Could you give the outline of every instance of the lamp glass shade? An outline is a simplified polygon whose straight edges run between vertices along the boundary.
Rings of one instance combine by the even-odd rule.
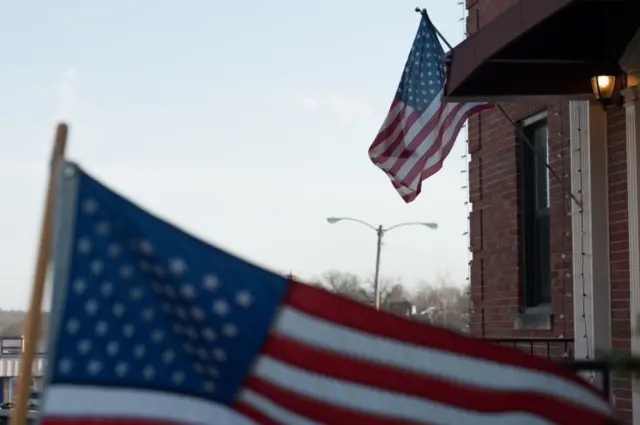
[[[592,89],[596,99],[609,99],[613,97],[614,90],[615,86],[616,77],[609,75],[597,75],[599,76],[594,76],[591,80]]]

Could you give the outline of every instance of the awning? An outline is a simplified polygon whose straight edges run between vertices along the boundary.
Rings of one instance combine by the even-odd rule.
[[[519,0],[516,4],[477,31],[453,49],[448,56],[448,72],[445,96],[452,100],[492,100],[520,98],[526,96],[546,96],[578,98],[591,94],[590,79],[595,74],[622,74],[617,61],[640,25],[640,0]]]

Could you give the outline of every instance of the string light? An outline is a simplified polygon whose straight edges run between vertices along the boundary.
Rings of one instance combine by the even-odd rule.
[[[474,312],[471,289],[471,270],[472,256],[471,252],[470,221],[471,206],[470,197],[470,185],[469,162],[470,158],[469,149],[468,122],[465,122],[463,128],[465,131],[465,153],[461,157],[465,163],[461,172],[466,174],[468,183],[460,188],[466,191],[467,199],[464,203],[466,211],[466,230],[463,234],[467,241],[467,259],[466,294],[468,301],[466,330],[471,333],[471,323]],[[462,23],[462,30],[463,38],[467,38],[466,25],[466,16],[467,8],[465,2],[462,1],[457,4],[461,6],[462,13],[459,19]]]
[[[566,285],[566,279],[568,275],[566,268],[566,255],[564,252],[566,245],[566,239],[570,234],[565,227],[565,220],[568,212],[567,207],[567,202],[568,196],[564,192],[561,201],[561,211],[562,211],[560,227],[561,227],[562,241],[561,252],[560,256],[562,265],[561,270],[562,275],[560,292],[561,294],[561,307],[560,320],[562,320],[562,332],[559,338],[564,338],[567,334],[566,305],[567,294]],[[561,103],[556,114],[559,120],[560,126],[559,136],[561,149],[558,154],[558,158],[561,162],[561,168],[562,178],[565,185],[568,177],[565,156],[565,150],[569,144],[565,144],[564,133],[564,121],[563,106]],[[568,346],[565,342],[562,358],[569,358]],[[571,202],[568,207],[571,208]]]
[[[467,319],[467,323],[466,327],[469,332],[471,332],[471,321],[474,313],[471,292],[471,268],[472,256],[471,252],[470,221],[471,206],[469,184],[462,187],[462,189],[466,191],[468,197],[464,204],[466,209],[466,230],[462,235],[466,236],[467,244],[467,260],[466,293],[468,301]],[[465,163],[465,168],[467,176],[469,176],[469,145],[468,134],[465,142],[465,153],[462,157]]]
[[[585,250],[585,235],[583,207],[579,206],[578,212],[580,228],[580,240],[581,252],[579,253],[581,266],[578,278],[579,277],[581,284],[581,297],[582,309],[581,320],[583,324],[583,332],[582,337],[585,347],[585,359],[590,359],[590,343],[588,331],[588,327],[586,314],[587,298],[587,293],[585,279],[585,259],[586,255]],[[578,149],[577,147],[579,162],[577,172],[580,176],[579,180],[580,186],[577,191],[581,201],[583,201],[582,194],[583,177],[582,170],[584,165],[582,162],[582,156],[583,136],[582,129],[579,124],[577,129],[578,135]],[[595,381],[594,371],[590,371],[588,377],[591,382]],[[574,303],[577,301],[574,295]],[[573,254],[575,258],[576,253]]]

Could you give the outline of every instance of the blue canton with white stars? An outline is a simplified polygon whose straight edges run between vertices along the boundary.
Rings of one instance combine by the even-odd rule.
[[[68,271],[68,282],[61,282],[67,291],[53,310],[59,320],[53,357],[51,382],[117,387],[144,388],[192,395],[228,404],[232,402],[267,336],[272,321],[287,287],[287,281],[211,246],[162,221],[113,192],[74,166],[77,191],[72,251]]]
[[[413,108],[416,112],[421,113],[428,108],[440,91],[444,87],[445,75],[444,51],[438,39],[433,25],[428,18],[423,17],[420,24],[406,64],[403,73],[396,95],[398,100]]]

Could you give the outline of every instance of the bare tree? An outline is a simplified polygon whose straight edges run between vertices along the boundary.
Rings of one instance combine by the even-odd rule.
[[[384,309],[389,303],[402,301],[408,298],[408,294],[404,287],[401,279],[397,277],[396,278],[384,277],[380,276],[379,280],[380,302],[381,307]],[[373,279],[367,279],[366,282],[365,289],[372,302],[375,300],[375,284]]]
[[[380,281],[380,289],[381,309],[405,316],[409,316],[414,320],[446,327],[462,331],[466,330],[468,322],[469,299],[467,288],[456,285],[447,278],[439,278],[435,285],[425,281],[421,282],[416,290],[410,291],[404,286],[400,278],[394,278],[382,277]],[[369,305],[374,306],[374,285],[372,279],[363,279],[355,274],[335,270],[325,273],[319,280],[319,285],[330,291]]]
[[[395,280],[391,281],[385,279],[381,279],[381,301],[382,305],[386,305],[392,302],[396,302],[403,301],[410,297],[400,279],[396,278]]]
[[[14,337],[23,335],[24,326],[24,322],[26,318],[26,313],[22,311],[12,311],[0,310],[0,336],[5,337]],[[45,312],[42,312],[41,336],[45,334],[49,320],[49,313]]]
[[[359,277],[351,273],[332,270],[324,274],[320,280],[321,285],[330,291],[358,301],[366,303],[372,298],[367,291],[365,286]]]
[[[333,270],[324,274],[320,281],[322,286],[332,292],[340,294],[355,300],[372,306],[375,304],[374,287],[373,279],[363,279],[351,273]],[[387,310],[393,310],[403,303],[407,303],[410,297],[399,278],[394,279],[386,277],[381,277],[379,281],[381,308]]]

